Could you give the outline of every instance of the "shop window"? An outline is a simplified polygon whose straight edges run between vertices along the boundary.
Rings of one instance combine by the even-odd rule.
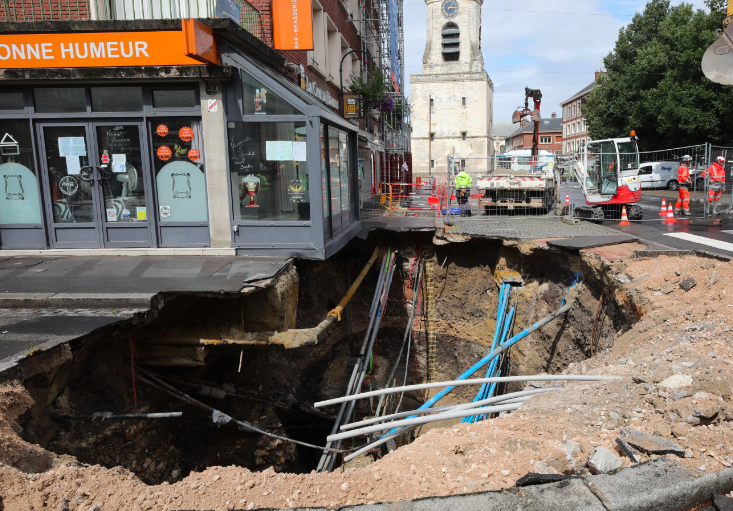
[[[244,115],[303,115],[300,111],[272,92],[262,84],[246,73],[242,71],[241,75],[243,84],[243,97]]]
[[[23,96],[23,92],[2,92],[0,95],[0,111],[9,111],[24,110],[25,108]]]
[[[341,177],[340,168],[341,170],[340,158],[339,131],[329,127],[328,132],[329,169],[331,206],[331,216],[339,215],[341,211]]]
[[[344,212],[349,210],[351,206],[351,192],[349,168],[348,135],[344,132],[339,131],[339,154],[340,172],[341,208]]]
[[[321,123],[320,128],[321,167],[322,204],[324,224],[324,233],[325,237],[331,237],[331,226],[329,218],[329,185],[327,165],[329,161],[326,143],[326,127]]]
[[[228,127],[229,165],[231,176],[232,201],[234,208],[234,220],[310,220],[310,206],[309,179],[307,163],[307,147],[306,124],[302,122],[269,122],[257,123],[229,122]]]
[[[195,90],[191,89],[170,89],[168,90],[153,90],[152,95],[153,107],[160,109],[185,108],[193,108],[197,107],[196,94]]]
[[[36,113],[71,113],[86,112],[86,96],[84,87],[76,88],[38,88],[34,89],[34,105]]]
[[[91,104],[93,112],[134,112],[143,110],[143,96],[141,87],[91,87]]]
[[[158,203],[158,215],[160,223],[185,222],[208,222],[208,217],[203,152],[197,120],[183,118],[171,118],[167,119],[156,119],[151,125],[154,167],[155,172]]]
[[[42,222],[41,207],[36,173],[34,167],[34,161],[30,126],[29,122],[1,122],[0,127],[0,224],[25,224]]]

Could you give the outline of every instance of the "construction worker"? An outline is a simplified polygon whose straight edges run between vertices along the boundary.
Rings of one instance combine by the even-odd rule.
[[[718,156],[715,162],[707,169],[702,174],[704,178],[709,177],[708,200],[708,214],[718,215],[717,209],[720,198],[725,188],[725,166],[726,160],[724,156]]]
[[[691,216],[689,207],[690,203],[689,187],[690,183],[690,176],[688,164],[692,160],[691,156],[686,155],[681,158],[681,163],[678,172],[678,181],[679,191],[674,213],[680,215],[680,208],[683,207],[685,217],[686,216]]]
[[[454,178],[454,184],[456,196],[461,212],[461,216],[471,216],[470,203],[469,205],[470,192],[472,184],[472,178],[465,170],[461,170]]]

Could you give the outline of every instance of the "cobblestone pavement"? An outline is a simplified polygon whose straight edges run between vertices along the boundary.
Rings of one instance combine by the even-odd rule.
[[[589,222],[582,221],[577,225],[570,225],[565,223],[558,217],[521,218],[513,217],[489,218],[484,217],[478,218],[468,218],[454,217],[451,221],[452,225],[446,223],[446,227],[451,233],[494,238],[513,239],[538,239],[583,237],[596,236],[623,235],[619,231],[600,225]]]

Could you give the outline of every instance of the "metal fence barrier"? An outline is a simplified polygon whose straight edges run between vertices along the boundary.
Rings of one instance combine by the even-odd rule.
[[[392,217],[399,216],[437,217],[447,202],[447,190],[445,184],[439,184],[437,179],[424,179],[418,178],[416,183],[380,183],[378,195],[362,204],[362,217],[388,216]]]

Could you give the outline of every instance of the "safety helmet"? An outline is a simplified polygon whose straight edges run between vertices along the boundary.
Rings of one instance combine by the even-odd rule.
[[[685,155],[681,157],[682,162],[683,161],[691,161],[692,159],[693,158],[689,155]]]
[[[721,155],[722,156],[718,156],[716,160],[720,162],[725,162],[726,160],[726,158],[725,157]]]

